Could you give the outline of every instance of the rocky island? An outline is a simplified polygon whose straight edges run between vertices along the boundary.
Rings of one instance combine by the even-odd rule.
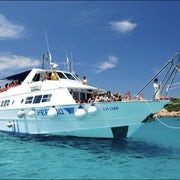
[[[174,103],[165,106],[164,108],[157,113],[153,115],[153,118],[160,117],[180,117],[180,98],[174,98],[176,99],[172,99],[172,102]]]

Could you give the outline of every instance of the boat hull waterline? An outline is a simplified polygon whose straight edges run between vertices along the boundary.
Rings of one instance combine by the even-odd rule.
[[[0,131],[5,132],[19,134],[33,134],[37,135],[44,134],[52,135],[69,136],[87,137],[100,138],[122,138],[129,137],[140,127],[144,124],[143,122],[146,118],[150,114],[158,112],[165,105],[170,101],[166,100],[164,101],[140,101],[118,102],[109,102],[87,103],[67,105],[47,106],[43,107],[18,109],[7,109],[0,112]]]

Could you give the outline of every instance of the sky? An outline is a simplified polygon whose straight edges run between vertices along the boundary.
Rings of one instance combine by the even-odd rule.
[[[80,78],[86,76],[88,80],[88,84],[108,90],[114,93],[117,92],[124,94],[128,91],[133,95],[137,93],[164,63],[170,59],[176,52],[180,50],[180,1],[60,1],[0,1],[0,78],[30,69],[34,67],[41,67],[42,63],[42,54],[50,50],[53,62],[59,64],[60,69],[65,69],[64,63],[66,59],[66,54],[72,61],[73,65],[73,69]],[[143,91],[145,97],[152,97],[154,90],[152,84]],[[178,73],[174,83],[180,83],[179,73]],[[180,94],[180,88],[174,92]]]

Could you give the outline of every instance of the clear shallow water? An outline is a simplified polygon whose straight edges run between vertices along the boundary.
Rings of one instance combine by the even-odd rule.
[[[164,127],[157,121],[153,122],[147,123],[138,130],[131,138],[123,140],[113,139],[94,139],[70,137],[40,136],[15,136],[0,133],[0,179],[80,179],[128,179],[132,178],[137,179],[143,178],[148,179],[180,179],[180,129],[177,130]],[[172,119],[163,119],[163,122],[171,126],[180,126],[180,119],[176,118]]]

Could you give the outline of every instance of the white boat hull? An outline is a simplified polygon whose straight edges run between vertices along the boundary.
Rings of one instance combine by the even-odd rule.
[[[155,113],[162,109],[165,104],[169,103],[169,101],[139,101],[137,102],[134,101],[130,102],[107,102],[95,103],[91,112],[90,108],[93,105],[86,103],[80,105],[76,104],[63,106],[49,107],[50,106],[43,107],[39,107],[35,109],[27,108],[23,109],[8,109],[0,111],[0,131],[19,134],[43,134],[69,136],[89,137],[102,138],[120,138],[129,137],[141,126],[144,119],[150,114]],[[79,108],[81,110],[78,112]]]

